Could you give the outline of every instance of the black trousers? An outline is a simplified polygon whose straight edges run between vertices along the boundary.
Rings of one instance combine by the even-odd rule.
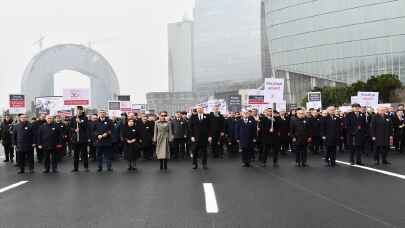
[[[44,167],[46,171],[49,171],[50,169],[50,165],[52,165],[52,170],[55,171],[57,170],[58,157],[57,152],[55,149],[43,149],[44,155]]]
[[[311,145],[311,149],[312,153],[317,154],[319,154],[321,146],[321,137],[319,136],[315,136],[313,139],[313,141]]]
[[[242,161],[243,163],[248,165],[249,164],[250,164],[252,157],[254,148],[253,145],[248,145],[250,146],[241,147],[242,153]]]
[[[216,135],[212,137],[211,146],[212,153],[214,158],[222,157],[223,156],[222,152],[223,153],[220,140],[220,135]]]
[[[356,159],[356,163],[361,163],[362,159],[362,155],[363,147],[358,145],[351,145],[350,148],[350,159],[351,163],[354,163],[355,161],[355,157]]]
[[[233,139],[229,138],[227,143],[227,147],[228,155],[234,155],[238,153],[239,151],[239,145],[235,139]]]
[[[74,152],[73,156],[74,164],[74,168],[76,171],[79,167],[79,158],[81,158],[83,162],[85,170],[86,169],[88,168],[88,157],[87,144],[83,143],[78,143],[74,145]]]
[[[5,154],[5,159],[6,161],[13,160],[14,156],[14,149],[12,145],[10,144],[5,144],[7,145],[3,145]]]
[[[90,145],[89,148],[89,157],[94,161],[96,161],[97,158],[96,153],[96,147],[94,145]]]
[[[334,145],[328,145],[327,147],[325,161],[329,163],[330,163],[330,165],[334,166],[336,163],[336,153],[337,149],[336,147],[338,146]]]
[[[387,162],[387,159],[389,148],[388,146],[375,146],[374,154],[374,158],[376,162],[380,162],[380,157],[381,157],[383,162]]]
[[[143,151],[143,155],[144,159],[149,160],[153,159],[154,148],[152,144],[147,144],[149,145],[144,145],[142,149]]]
[[[279,154],[280,150],[280,144],[276,143],[272,143],[274,144],[263,144],[263,155],[262,159],[263,163],[266,163],[267,161],[267,159],[271,151],[273,154],[273,162],[275,165],[278,161]]]
[[[26,163],[28,163],[28,166],[30,170],[34,170],[34,148],[27,150],[19,150],[18,153],[18,157],[19,161],[18,162],[20,169],[21,172],[24,172],[25,170]]]
[[[44,154],[43,149],[39,149],[37,145],[36,150],[37,156],[37,160],[40,164],[43,160]]]
[[[196,165],[198,164],[198,158],[202,157],[201,158],[202,160],[202,164],[205,165],[207,164],[207,145],[200,145],[197,143],[194,144],[193,155],[193,164]]]
[[[159,159],[160,163],[160,169],[167,169],[167,165],[168,159]]]
[[[296,158],[296,163],[302,164],[306,164],[307,160],[307,146],[305,145],[295,145],[294,148],[295,148]]]
[[[184,138],[173,139],[173,152],[172,157],[176,159],[179,157],[181,158],[185,158],[186,154],[185,155],[186,145],[186,139]]]

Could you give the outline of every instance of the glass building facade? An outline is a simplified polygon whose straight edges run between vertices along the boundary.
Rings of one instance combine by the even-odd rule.
[[[339,82],[350,83],[360,80],[366,80],[371,76],[386,73],[392,73],[398,75],[401,81],[405,82],[405,0],[263,0],[266,33],[272,65],[276,70],[283,70]]]

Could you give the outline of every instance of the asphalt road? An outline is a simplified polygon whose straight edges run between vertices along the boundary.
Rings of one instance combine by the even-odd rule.
[[[17,175],[16,168],[9,164],[0,164],[0,189],[22,181],[30,181],[0,194],[0,228],[84,227],[171,227],[176,228],[187,227],[242,227],[286,227],[290,228],[345,227],[367,228],[378,227],[405,227],[405,180],[400,178],[345,165],[341,165],[333,169],[325,167],[319,156],[311,156],[309,162],[310,168],[295,168],[292,155],[281,159],[279,168],[263,167],[242,168],[238,158],[214,160],[210,158],[208,170],[192,170],[190,161],[169,161],[169,172],[160,172],[157,161],[139,162],[137,172],[127,173],[125,161],[114,162],[114,172],[96,173],[95,163],[91,163],[91,172],[70,173],[72,162],[66,159],[60,167],[60,174],[42,174],[42,166],[37,165],[35,174]],[[213,183],[219,213],[207,213],[203,183]],[[391,155],[392,166],[369,167],[405,174],[405,155]],[[339,154],[338,159],[347,161],[348,154]],[[365,158],[365,164],[372,164],[371,158]]]

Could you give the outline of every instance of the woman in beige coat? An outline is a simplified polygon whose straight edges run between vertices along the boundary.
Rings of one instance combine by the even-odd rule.
[[[155,125],[154,132],[154,140],[153,140],[156,145],[156,155],[157,157],[160,162],[160,170],[164,170],[163,169],[167,170],[167,162],[169,157],[170,159],[170,143],[173,139],[171,126],[168,120],[168,116],[167,112],[164,111],[159,114],[159,118]]]

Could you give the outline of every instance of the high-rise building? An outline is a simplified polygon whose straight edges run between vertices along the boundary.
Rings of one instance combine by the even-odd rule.
[[[194,27],[193,31],[194,41],[194,66],[193,91],[213,93],[217,91],[232,91],[248,85],[259,85],[262,80],[261,64],[260,27],[260,0],[196,0],[194,12]]]
[[[193,56],[192,52],[193,46],[192,47],[193,42],[192,33],[193,27],[193,23],[189,18],[184,17],[182,22],[172,23],[168,24],[168,53],[169,81],[169,92],[188,92],[192,91],[193,65]]]
[[[277,70],[281,70],[309,75],[329,80],[346,83],[350,83],[360,80],[366,80],[371,76],[386,73],[392,73],[398,75],[401,80],[405,82],[405,1],[391,0],[302,0],[263,0],[265,9],[266,35],[268,39],[272,65]]]

